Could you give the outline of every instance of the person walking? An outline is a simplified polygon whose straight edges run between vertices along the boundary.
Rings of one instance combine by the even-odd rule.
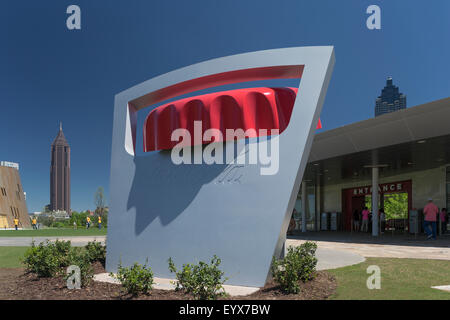
[[[424,229],[427,235],[427,240],[431,239],[436,240],[436,225],[437,215],[439,211],[438,207],[434,204],[432,198],[428,198],[428,204],[425,206],[423,211],[425,216],[424,219]]]
[[[362,212],[362,220],[361,231],[364,232],[368,232],[369,215],[370,213],[368,209],[368,207],[364,207],[364,210]]]
[[[98,216],[98,227],[100,230],[102,226],[101,225],[102,223],[101,216]]]
[[[383,234],[385,230],[385,215],[384,210],[382,207],[380,210],[380,233]]]
[[[86,218],[86,229],[89,229],[90,227],[91,220],[89,216]]]
[[[13,220],[15,226],[15,230],[18,230],[19,220],[16,218],[14,218],[14,222]]]
[[[32,220],[32,226],[35,231],[37,228],[37,221],[36,217],[33,217]]]
[[[447,209],[443,207],[440,213],[441,227],[441,234],[445,234],[447,232],[447,228],[448,218]]]
[[[360,215],[359,210],[355,209],[353,213],[353,230],[355,231],[359,231],[360,223]]]

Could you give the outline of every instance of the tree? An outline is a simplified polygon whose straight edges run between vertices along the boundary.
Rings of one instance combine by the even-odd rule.
[[[86,222],[86,217],[87,217],[89,213],[88,211],[80,212],[79,213],[75,211],[71,213],[73,214],[72,215],[70,219],[68,225],[69,227],[73,226],[73,222],[74,222],[78,225],[76,226],[84,226]]]
[[[386,220],[395,219],[406,219],[408,216],[408,193],[384,193],[384,211],[386,215]],[[365,206],[367,206],[370,212],[372,210],[371,207],[372,205],[371,200],[371,196],[366,196],[365,202]],[[380,209],[380,202],[379,207]]]
[[[408,216],[408,193],[393,193],[385,196],[384,203],[384,207],[387,219],[406,219]]]
[[[101,216],[103,215],[106,204],[106,201],[104,195],[104,191],[103,187],[99,186],[95,194],[95,204],[99,214]]]

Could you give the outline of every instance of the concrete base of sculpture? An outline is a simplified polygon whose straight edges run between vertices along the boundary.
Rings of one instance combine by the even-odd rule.
[[[230,285],[223,285],[224,291],[231,296],[246,296],[256,292],[261,288],[255,287],[236,286]],[[155,276],[154,280],[153,289],[166,290],[175,290],[176,286],[176,281],[178,281],[174,279],[162,278],[156,278]],[[107,283],[120,284],[120,283],[117,279],[113,277],[108,273],[103,273],[94,275],[94,281]]]

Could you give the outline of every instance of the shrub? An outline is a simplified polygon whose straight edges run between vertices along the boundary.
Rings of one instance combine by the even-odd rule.
[[[58,221],[54,222],[51,225],[51,227],[58,228],[64,228],[65,226],[66,225],[62,222]]]
[[[168,260],[170,272],[175,273],[177,281],[176,286],[176,290],[182,290],[193,295],[195,299],[208,300],[216,299],[219,296],[226,295],[222,285],[229,278],[223,278],[224,273],[218,268],[221,262],[221,260],[214,254],[210,265],[201,261],[196,265],[192,264],[184,264],[181,270],[178,272],[171,258]]]
[[[31,248],[27,250],[24,256],[23,261],[26,267],[27,271],[35,273],[39,277],[52,277],[64,274],[65,272],[65,268],[71,265],[75,265],[80,268],[81,284],[83,286],[87,285],[93,277],[93,270],[90,262],[90,257],[88,253],[84,248],[72,247],[70,241],[57,241],[53,243],[46,240],[46,242],[40,243],[37,247],[33,240]],[[67,275],[66,280],[69,275]]]
[[[77,227],[85,226],[86,220],[86,218],[88,214],[87,212],[80,212],[80,213],[73,211],[69,220],[69,226],[72,227],[74,222],[77,224]]]
[[[56,275],[60,267],[60,263],[59,258],[55,253],[56,252],[54,244],[50,244],[48,240],[44,243],[40,243],[37,247],[33,240],[31,247],[26,251],[22,262],[25,264],[27,271],[35,273],[39,277],[51,277]]]
[[[50,277],[55,276],[58,272],[60,267],[68,266],[68,254],[71,248],[71,244],[70,241],[61,241],[57,240],[55,243],[51,243],[47,240],[46,242],[40,243],[37,247],[33,241],[31,248],[27,250],[22,261],[25,265],[27,270],[36,274],[40,277]]]
[[[50,227],[54,221],[55,220],[54,217],[48,216],[38,216],[37,221],[40,224],[47,227]]]
[[[94,241],[92,242],[88,242],[88,243],[85,247],[87,254],[91,263],[92,262],[98,261],[104,264],[106,259],[106,246],[102,245],[102,243],[100,242]]]
[[[58,255],[67,255],[69,252],[71,248],[71,241],[57,240],[54,243],[55,249]]]
[[[58,261],[58,265],[61,267],[66,267],[70,265],[69,256],[69,254],[72,248],[71,246],[71,242],[69,241],[63,241],[57,240],[53,243],[48,243],[47,246],[49,249],[49,251],[53,253],[56,257]]]
[[[311,280],[314,276],[315,268],[317,263],[317,259],[315,256],[317,245],[312,242],[307,242],[297,247],[289,247],[288,252],[284,258],[280,260],[278,260],[273,256],[271,269],[274,280],[279,284],[285,293],[299,293],[300,289],[299,285],[299,281],[305,282]]]
[[[146,294],[152,289],[153,281],[153,273],[150,267],[148,267],[147,262],[143,265],[136,263],[130,267],[123,267],[119,264],[117,275],[110,274],[114,277],[119,280],[123,287],[129,294],[136,295],[140,293]]]

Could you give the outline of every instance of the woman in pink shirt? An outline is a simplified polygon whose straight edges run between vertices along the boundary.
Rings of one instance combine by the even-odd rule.
[[[364,207],[364,210],[362,212],[362,220],[361,231],[363,231],[367,232],[368,230],[369,215],[370,213],[367,207]]]

